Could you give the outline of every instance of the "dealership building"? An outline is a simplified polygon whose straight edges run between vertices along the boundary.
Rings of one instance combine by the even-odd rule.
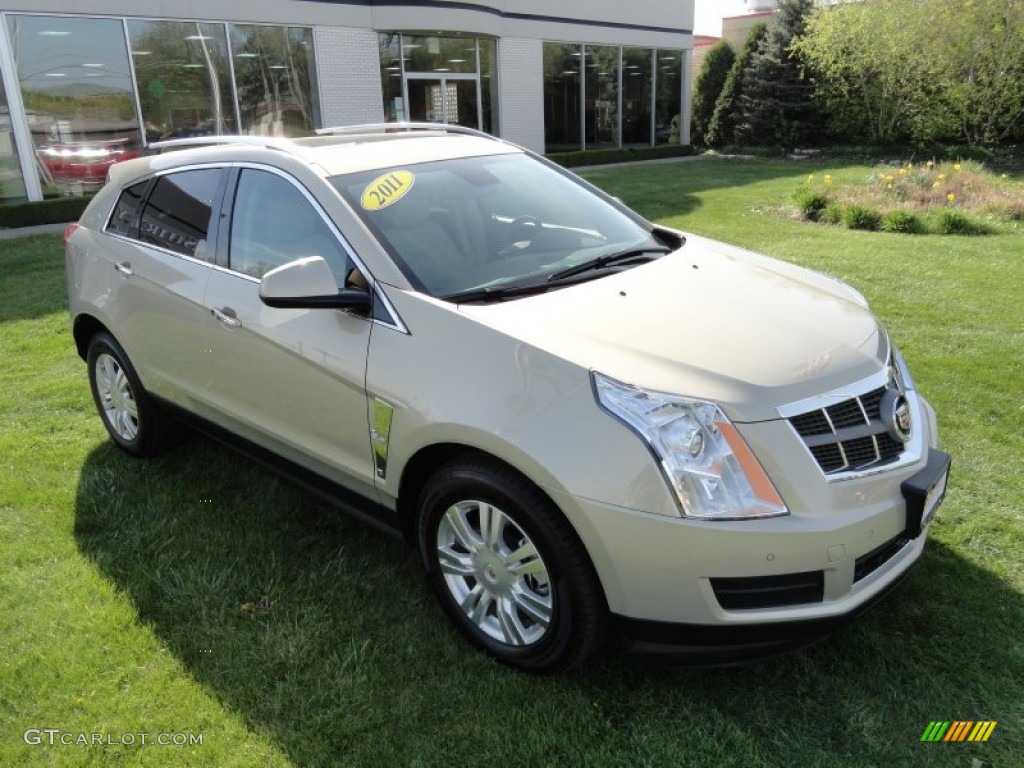
[[[164,139],[231,133],[280,136],[307,135],[322,127],[389,121],[446,122],[483,130],[540,152],[688,143],[690,72],[694,0],[563,0],[557,4],[535,0],[404,2],[395,0],[81,0],[0,0],[0,203],[90,192],[100,184],[110,163],[136,155],[150,143]]]

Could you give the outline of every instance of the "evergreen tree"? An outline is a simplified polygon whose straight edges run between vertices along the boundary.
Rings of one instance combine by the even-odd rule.
[[[808,17],[814,6],[813,0],[780,0],[777,11],[770,24],[763,44],[750,59],[743,75],[743,92],[739,99],[735,129],[736,142],[742,144],[793,148],[809,142],[820,136],[824,128],[825,116],[815,99],[813,82],[804,75],[802,58],[792,50],[793,42],[803,34]]]
[[[700,73],[695,83],[692,107],[692,120],[691,143],[697,145],[704,144],[708,128],[717,102],[736,57],[734,50],[727,41],[722,40],[708,51],[703,61]]]
[[[706,130],[705,141],[709,147],[722,147],[735,142],[735,129],[736,109],[743,91],[743,75],[749,61],[762,44],[767,32],[767,25],[759,21],[749,32],[743,48],[734,61],[715,105],[713,113]]]

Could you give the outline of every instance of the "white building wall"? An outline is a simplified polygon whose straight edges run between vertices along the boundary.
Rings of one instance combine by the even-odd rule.
[[[535,39],[502,38],[497,43],[498,52],[499,130],[501,137],[542,154],[545,148],[543,85],[543,41]]]
[[[323,127],[381,122],[384,118],[377,34],[373,30],[342,27],[314,26],[313,31]]]

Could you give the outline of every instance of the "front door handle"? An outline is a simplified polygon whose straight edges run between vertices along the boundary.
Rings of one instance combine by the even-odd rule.
[[[222,309],[212,308],[211,311],[214,317],[226,326],[232,328],[240,327],[242,324],[235,314],[234,310],[226,307]]]
[[[126,277],[131,277],[135,274],[129,262],[122,262],[115,265],[115,269],[121,274]]]

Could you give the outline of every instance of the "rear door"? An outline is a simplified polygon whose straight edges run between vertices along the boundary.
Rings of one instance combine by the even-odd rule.
[[[277,169],[247,166],[234,171],[229,206],[230,228],[221,242],[226,244],[226,267],[212,273],[206,292],[206,310],[215,326],[205,372],[213,407],[230,422],[227,428],[368,497],[375,498],[365,387],[366,360],[372,324],[367,318],[332,309],[277,309],[264,306],[259,297],[260,277],[267,271],[303,256],[320,255],[330,264],[340,288],[356,265],[336,228],[301,184]]]
[[[210,260],[215,250],[210,244],[216,241],[218,216],[229,171],[222,167],[202,167],[169,172],[127,188],[116,203],[105,231],[109,238],[108,253],[115,276],[110,283],[109,301],[104,301],[113,331],[128,354],[148,391],[188,407],[196,397],[194,372],[205,364],[210,328],[203,300],[212,265]]]

